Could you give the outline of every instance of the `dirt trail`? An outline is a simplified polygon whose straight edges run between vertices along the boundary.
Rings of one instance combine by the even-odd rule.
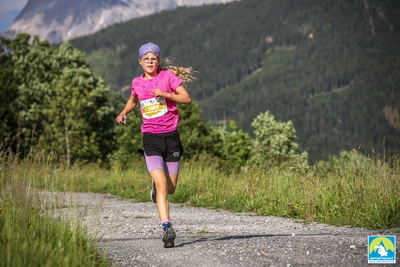
[[[62,208],[63,213],[75,216],[80,213],[84,224],[88,226],[92,233],[101,239],[97,245],[105,255],[109,257],[113,266],[342,266],[367,266],[367,236],[372,235],[383,235],[383,232],[365,230],[360,228],[338,227],[315,223],[307,224],[300,220],[275,217],[255,216],[249,213],[236,213],[183,206],[175,204],[171,205],[172,222],[177,233],[176,248],[164,249],[160,239],[161,231],[155,203],[134,203],[128,200],[120,200],[110,195],[89,193],[64,193],[57,196],[65,201],[66,207],[72,202],[79,208]],[[397,235],[393,233],[385,233],[389,235]],[[400,240],[399,233],[396,241]]]

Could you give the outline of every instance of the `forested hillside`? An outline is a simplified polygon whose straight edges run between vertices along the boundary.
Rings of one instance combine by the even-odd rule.
[[[95,72],[103,78],[115,90],[121,90],[128,94],[130,81],[141,72],[137,63],[137,50],[141,44],[151,41],[161,45],[163,56],[176,56],[178,65],[191,66],[199,72],[197,82],[190,85],[188,89],[195,100],[199,103],[205,118],[217,122],[235,120],[241,128],[251,133],[251,122],[261,112],[268,110],[280,121],[292,120],[297,131],[298,142],[303,150],[308,150],[311,160],[322,159],[341,150],[359,148],[364,152],[392,152],[400,150],[400,91],[400,54],[398,50],[400,42],[400,3],[396,1],[338,0],[303,0],[299,1],[279,0],[244,0],[229,4],[177,9],[112,26],[96,34],[73,40],[73,45],[87,53],[87,58]]]

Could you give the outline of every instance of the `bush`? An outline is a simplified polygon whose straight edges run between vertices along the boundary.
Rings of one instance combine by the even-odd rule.
[[[291,121],[286,122],[279,122],[275,121],[274,116],[267,111],[267,112],[259,114],[253,121],[252,124],[254,131],[255,138],[253,143],[253,147],[251,155],[251,162],[256,164],[267,165],[279,165],[283,163],[289,163],[295,166],[305,168],[308,164],[308,159],[307,152],[301,152],[298,144],[294,141],[296,138],[296,132]]]

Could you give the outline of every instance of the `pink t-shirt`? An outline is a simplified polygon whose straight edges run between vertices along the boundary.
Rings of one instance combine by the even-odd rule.
[[[182,80],[176,76],[173,72],[169,70],[161,71],[156,77],[149,79],[144,79],[144,74],[132,80],[132,87],[131,94],[138,97],[139,101],[147,100],[155,98],[154,97],[151,90],[155,89],[160,89],[165,92],[170,93],[175,93],[175,89],[182,84]],[[141,128],[142,133],[146,132],[155,133],[165,133],[173,131],[177,129],[179,118],[179,113],[176,107],[176,102],[168,99],[166,99],[166,104],[168,111],[165,115],[158,117],[146,119],[147,118],[142,118],[143,124]],[[140,104],[139,105],[141,108],[141,114],[142,112],[142,108]]]

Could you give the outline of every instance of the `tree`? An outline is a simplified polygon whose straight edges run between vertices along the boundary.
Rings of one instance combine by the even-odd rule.
[[[18,110],[16,135],[21,137],[17,147],[17,152],[26,153],[33,147],[38,147],[47,151],[54,151],[61,156],[65,156],[68,166],[73,160],[80,159],[93,161],[105,159],[111,145],[112,127],[111,107],[107,99],[108,88],[104,86],[102,80],[94,76],[84,58],[84,54],[71,46],[68,42],[64,42],[58,47],[50,46],[47,41],[40,41],[36,37],[30,46],[23,42],[28,40],[25,35],[17,37],[18,42],[13,46],[17,52],[13,57],[14,69],[13,73],[18,87],[18,95],[14,109]]]
[[[11,41],[1,36],[0,43],[0,114],[0,149],[8,147],[15,149],[15,141],[17,125],[17,117],[18,111],[16,107],[16,100],[18,95],[17,84],[15,81],[14,76],[13,70],[12,51],[9,49]]]
[[[67,166],[75,159],[80,159],[93,161],[106,158],[105,157],[108,152],[105,148],[110,147],[112,122],[111,109],[108,103],[107,96],[108,88],[104,86],[103,81],[95,77],[91,72],[87,65],[81,64],[72,67],[68,64],[63,68],[61,76],[57,80],[55,85],[53,94],[48,105],[43,112],[48,121],[43,124],[44,131],[40,138],[40,147],[56,150],[57,154],[66,156]],[[63,43],[58,49],[54,56],[60,60],[68,58],[79,62],[80,57],[82,56],[80,52],[74,49],[67,43]]]
[[[109,155],[109,160],[114,168],[119,168],[130,167],[134,159],[140,158],[142,156],[136,151],[143,148],[142,141],[141,127],[142,123],[141,118],[138,108],[130,113],[127,117],[127,123],[116,126],[114,130],[114,140],[116,148],[113,153]],[[123,104],[122,98],[120,101],[121,105]],[[120,107],[115,107],[118,109],[123,109]]]
[[[253,147],[251,157],[251,161],[256,164],[271,165],[279,165],[286,162],[292,163],[296,165],[303,166],[307,166],[307,152],[301,152],[297,143],[294,142],[296,136],[296,132],[291,121],[286,122],[279,122],[275,121],[274,116],[267,111],[265,113],[261,113],[253,120],[252,125],[254,132],[255,138],[253,142]]]
[[[201,112],[197,103],[193,102],[189,105],[179,105],[180,118],[179,127],[179,131],[181,140],[184,150],[184,157],[190,158],[202,152],[206,151],[211,154],[217,154],[217,149],[218,137],[212,131],[210,127],[207,123],[201,116]]]
[[[18,124],[17,129],[17,135],[19,138],[16,152],[24,154],[28,153],[31,147],[36,145],[43,130],[42,124],[47,121],[44,116],[43,111],[48,105],[53,94],[54,84],[57,78],[60,74],[60,63],[55,60],[52,55],[56,48],[49,45],[47,41],[40,41],[35,37],[31,45],[28,44],[30,36],[25,35],[20,37],[21,41],[12,46],[23,53],[17,53],[13,56],[14,68],[14,76],[18,85],[18,96],[16,108],[18,112],[17,120]]]
[[[252,141],[249,135],[241,130],[238,130],[238,127],[235,121],[231,121],[229,124],[229,131],[226,127],[226,125],[213,128],[220,140],[219,144],[219,151],[218,155],[224,162],[236,165],[243,165],[248,159],[251,147]]]

